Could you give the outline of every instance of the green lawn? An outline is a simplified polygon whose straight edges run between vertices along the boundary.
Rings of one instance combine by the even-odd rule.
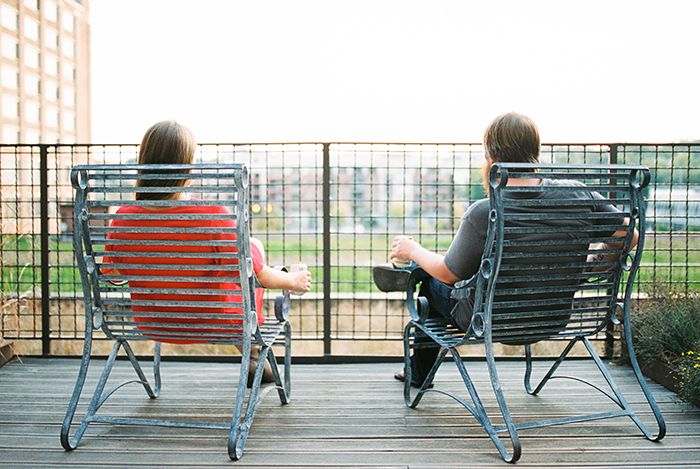
[[[393,235],[339,234],[331,237],[331,292],[345,293],[377,291],[372,282],[371,267],[387,262]],[[667,232],[651,236],[647,235],[642,267],[638,279],[645,283],[657,280],[677,282],[700,282],[700,250],[697,246],[699,240],[683,236],[670,236]],[[40,288],[41,281],[39,241],[29,236],[17,237],[4,236],[2,247],[2,291],[25,292]],[[323,256],[321,235],[302,235],[293,236],[272,234],[261,238],[266,246],[266,252],[269,265],[287,265],[299,260],[307,263],[314,279],[313,292],[323,293]],[[72,243],[68,240],[52,239],[50,250],[51,292],[68,293],[81,290],[79,273],[73,266]],[[445,251],[451,240],[451,235],[430,235],[410,234],[431,250]]]

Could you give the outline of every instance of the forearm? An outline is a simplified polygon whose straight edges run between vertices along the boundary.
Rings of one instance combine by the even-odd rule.
[[[266,288],[271,289],[288,290],[305,292],[310,290],[311,282],[311,274],[307,271],[301,271],[289,273],[285,271],[276,269],[270,266],[264,265],[261,271],[256,275],[261,285]]]
[[[452,285],[460,280],[460,279],[453,275],[451,271],[447,267],[444,260],[444,256],[430,251],[420,246],[412,252],[412,260],[425,270],[429,275],[438,280],[449,285]]]
[[[292,280],[287,272],[282,271],[269,266],[265,265],[260,272],[256,274],[259,281],[265,288],[273,289],[290,290],[292,287]]]
[[[434,278],[444,283],[451,285],[460,280],[451,273],[445,264],[444,256],[425,249],[418,243],[407,237],[402,235],[395,238],[392,244],[392,251],[390,255],[390,259],[397,258],[406,259],[416,263]]]
[[[614,261],[619,259],[619,255],[615,254],[611,254],[595,253],[588,256],[587,261],[591,262]],[[606,243],[600,243],[596,248],[596,250],[610,250],[619,249],[624,246],[624,242],[614,243],[616,242],[610,242]],[[639,237],[638,230],[634,229],[629,249],[630,251],[635,248],[638,243]],[[610,266],[599,266],[594,268],[587,268],[584,270],[591,272],[597,272],[609,270]],[[621,230],[613,234],[613,237],[623,238],[627,235],[627,231]]]

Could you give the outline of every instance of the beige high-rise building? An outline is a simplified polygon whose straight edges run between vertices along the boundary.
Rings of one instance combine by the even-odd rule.
[[[0,0],[0,142],[5,144],[24,143],[90,143],[91,135],[90,72],[90,33],[88,0]]]

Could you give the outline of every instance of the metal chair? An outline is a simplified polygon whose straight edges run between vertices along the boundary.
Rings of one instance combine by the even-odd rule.
[[[249,232],[248,171],[242,164],[201,164],[197,165],[86,165],[72,168],[71,179],[75,192],[74,221],[74,249],[83,287],[86,323],[83,356],[76,384],[61,430],[61,444],[67,450],[75,449],[91,422],[225,430],[229,431],[228,454],[234,460],[240,458],[256,412],[267,393],[276,388],[282,405],[290,401],[291,326],[287,320],[290,300],[288,291],[275,299],[275,317],[258,324],[255,301],[257,281],[253,268]],[[242,351],[238,384],[231,421],[222,423],[161,420],[146,415],[139,417],[117,417],[97,415],[100,408],[119,389],[131,383],[140,384],[150,398],[157,398],[161,390],[160,342],[187,344],[205,343],[235,345]],[[72,437],[71,427],[86,380],[94,335],[98,331],[115,342],[86,411]],[[154,382],[149,384],[130,343],[144,340],[155,341],[153,364]],[[136,374],[135,378],[106,387],[120,349],[125,352]],[[247,387],[251,346],[260,347],[260,360],[248,394]],[[275,385],[261,386],[265,360],[272,366]],[[284,346],[284,373],[280,373],[272,346]],[[135,200],[138,193],[158,193],[160,200]],[[171,186],[152,185],[156,179],[174,182]],[[180,198],[184,192],[198,195],[197,199]]]
[[[609,165],[538,165],[497,163],[492,166],[489,176],[490,202],[488,234],[479,271],[472,279],[458,283],[452,292],[458,308],[472,308],[471,324],[466,333],[455,326],[451,320],[430,317],[428,300],[424,297],[414,298],[416,283],[412,275],[408,290],[408,307],[411,317],[404,332],[405,380],[404,397],[407,406],[415,408],[427,392],[438,392],[449,395],[466,408],[481,424],[506,462],[516,462],[521,456],[520,430],[553,425],[617,417],[629,417],[649,440],[662,440],[666,430],[664,420],[641,374],[632,343],[629,318],[635,276],[639,268],[644,244],[644,201],[642,193],[650,178],[648,168],[641,166]],[[525,389],[529,394],[538,395],[552,378],[568,378],[592,386],[615,404],[615,409],[568,417],[514,423],[500,383],[494,351],[494,343],[525,346]],[[618,318],[622,320],[627,348],[633,370],[658,426],[658,433],[652,434],[634,412],[612,378],[589,339],[619,324]],[[461,345],[483,343],[492,387],[504,424],[495,425],[482,402],[458,350]],[[608,385],[602,386],[579,377],[565,376],[556,372],[577,343],[583,344]],[[531,384],[533,364],[531,345],[541,340],[563,340],[569,343],[534,388]],[[421,347],[440,347],[435,363],[415,396],[411,396],[410,351]],[[452,356],[468,390],[469,398],[431,387],[436,373],[448,355]],[[563,181],[552,185],[546,182],[534,187],[507,184],[517,178]],[[599,204],[613,204],[620,213],[599,212]],[[640,234],[636,249],[630,253],[635,227]],[[617,248],[596,249],[598,242],[621,246]],[[614,232],[625,232],[625,237],[612,237]],[[504,444],[510,438],[510,449]]]

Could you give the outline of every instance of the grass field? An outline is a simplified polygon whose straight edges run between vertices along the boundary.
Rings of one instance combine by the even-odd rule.
[[[387,262],[393,234],[337,234],[331,237],[330,268],[331,291],[335,293],[364,293],[376,290],[372,281],[371,267]],[[643,283],[658,281],[674,283],[686,283],[696,286],[700,285],[700,234],[647,233],[641,269],[637,280]],[[41,279],[39,239],[28,236],[3,238],[2,253],[2,288],[5,293],[26,293],[40,289]],[[272,265],[288,265],[297,260],[307,264],[314,280],[313,293],[323,293],[323,257],[322,238],[318,235],[290,236],[272,234],[261,237],[266,246],[267,264]],[[73,250],[71,241],[52,239],[50,249],[50,287],[52,293],[67,293],[81,291],[79,274],[73,263]],[[445,252],[451,240],[451,235],[430,235],[410,234],[423,245],[438,252]]]

